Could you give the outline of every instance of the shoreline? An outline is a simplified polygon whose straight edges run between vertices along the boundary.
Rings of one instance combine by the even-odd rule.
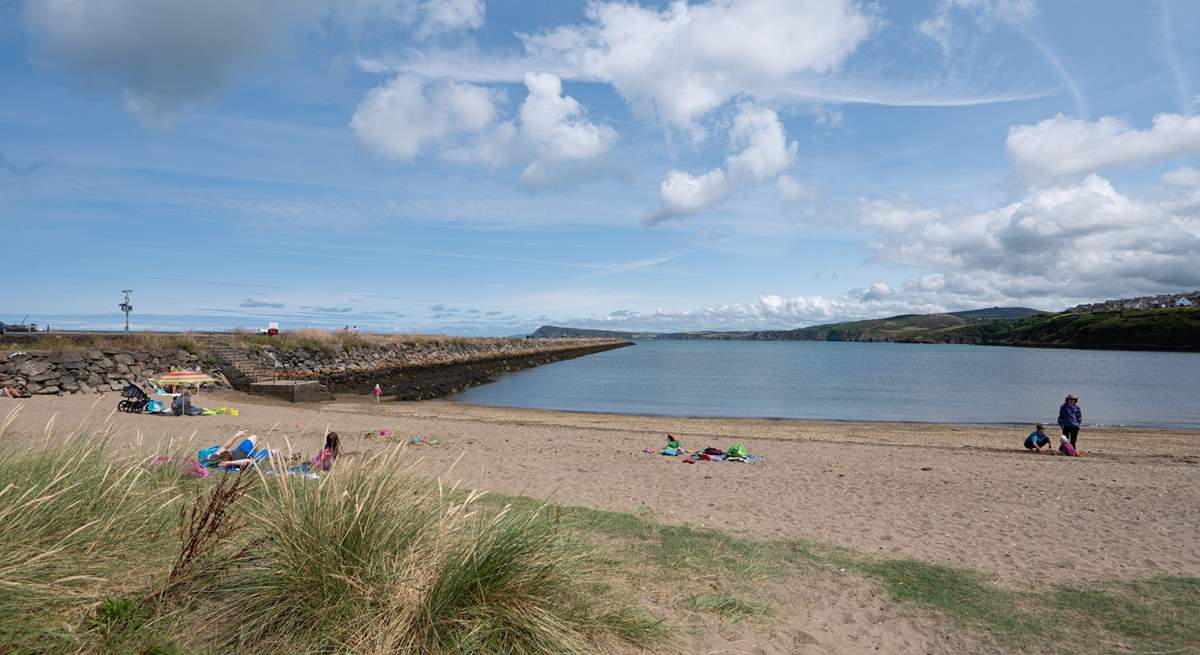
[[[438,399],[446,402],[484,409],[506,409],[539,412],[574,414],[590,414],[619,417],[640,418],[709,419],[727,421],[770,421],[808,423],[911,425],[1018,428],[1036,423],[1011,421],[990,421],[986,422],[930,420],[872,419],[850,419],[806,417],[679,414],[562,409],[490,404],[460,400],[451,396]],[[1194,432],[1200,437],[1200,424],[1194,425],[1145,424],[1135,423],[1096,423],[1083,425],[1083,429],[1132,429]],[[1049,433],[1053,431],[1050,424],[1046,424]]]

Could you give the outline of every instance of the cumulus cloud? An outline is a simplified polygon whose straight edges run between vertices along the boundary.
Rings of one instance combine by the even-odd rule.
[[[248,298],[240,303],[238,307],[249,308],[283,308],[285,303],[265,301],[252,298]]]
[[[762,92],[798,73],[826,73],[838,67],[873,32],[876,22],[855,0],[720,0],[694,5],[678,0],[662,10],[623,2],[594,2],[588,6],[586,22],[523,37],[527,51],[537,59],[563,62],[586,78],[611,83],[638,115],[672,127],[698,132],[697,120],[734,97]]]
[[[1060,114],[1033,125],[1018,125],[1010,128],[1006,143],[1008,154],[1023,177],[1032,181],[1044,181],[1094,172],[1107,168],[1156,162],[1200,151],[1200,117],[1165,113],[1155,116],[1150,130],[1138,130],[1116,117],[1103,117],[1095,121],[1087,121]]]
[[[662,204],[661,209],[647,219],[647,224],[654,224],[671,217],[700,211],[714,205],[728,192],[730,185],[723,170],[716,168],[702,175],[694,176],[680,170],[670,170],[660,185],[660,193]]]
[[[1200,286],[1200,266],[1194,265],[1200,249],[1200,219],[1181,202],[1173,200],[1151,201],[1123,196],[1105,179],[1094,174],[1077,183],[1034,190],[1017,202],[988,211],[969,213],[937,212],[923,215],[903,229],[884,223],[875,245],[878,260],[938,273],[937,295],[961,298],[1066,304],[1072,301],[1145,294]]]
[[[524,77],[527,95],[513,120],[495,121],[497,109],[494,101],[485,117],[481,102],[489,94],[493,101],[499,98],[498,93],[470,83],[440,82],[439,86],[473,90],[470,95],[460,90],[461,99],[479,100],[479,110],[468,115],[479,120],[454,121],[454,110],[447,112],[436,98],[424,98],[414,90],[423,83],[416,76],[400,75],[386,86],[373,89],[361,105],[354,124],[361,138],[376,140],[388,134],[400,147],[387,148],[384,152],[400,159],[411,160],[413,156],[401,157],[402,153],[415,153],[425,146],[442,145],[441,158],[460,163],[482,163],[494,166],[524,164],[519,180],[528,187],[544,187],[581,172],[579,167],[595,160],[607,152],[617,140],[619,134],[611,128],[588,120],[585,107],[572,97],[564,95],[560,78],[546,73],[528,73]],[[469,135],[456,143],[448,143],[447,137],[456,134]],[[429,114],[448,114],[451,120],[437,122]],[[423,124],[411,120],[414,115],[427,117]],[[389,91],[388,86],[401,87]]]
[[[630,310],[617,310],[601,318],[578,318],[565,321],[568,325],[604,329],[642,331],[744,330],[789,329],[817,324],[866,319],[915,312],[938,312],[952,309],[921,296],[922,292],[915,283],[907,284],[904,291],[893,291],[886,283],[876,283],[866,290],[856,288],[837,295],[813,295],[788,297],[772,293],[762,294],[750,302],[719,304],[691,310],[658,310],[646,313]],[[953,309],[984,306],[968,302],[965,306]]]
[[[498,91],[468,83],[446,82],[427,84],[421,78],[411,75],[399,75],[383,85],[371,89],[360,103],[351,120],[351,126],[363,145],[382,155],[403,161],[412,161],[424,150],[432,146],[439,146],[453,136],[482,131],[493,123],[497,112]]]
[[[774,110],[745,104],[735,117],[730,132],[730,148],[738,150],[726,157],[724,169],[716,168],[698,176],[677,170],[670,170],[660,185],[661,207],[644,221],[652,225],[670,218],[707,209],[719,202],[725,195],[742,186],[760,184],[776,177],[793,163],[798,150],[798,142],[789,142],[783,126]],[[785,181],[777,183],[784,194],[798,190],[799,184],[790,177]]]

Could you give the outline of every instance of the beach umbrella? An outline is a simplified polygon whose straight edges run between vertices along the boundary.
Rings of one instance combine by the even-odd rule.
[[[174,371],[162,374],[156,378],[157,383],[162,386],[177,385],[196,385],[215,382],[214,378],[202,372],[190,371]]]

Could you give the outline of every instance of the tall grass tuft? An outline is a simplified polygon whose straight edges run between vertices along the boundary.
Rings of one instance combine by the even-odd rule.
[[[114,580],[124,586],[153,568],[162,556],[158,546],[169,529],[181,492],[173,480],[152,475],[136,462],[109,451],[108,430],[60,432],[50,422],[43,442],[22,450],[6,448],[6,456],[0,462],[0,652],[61,652],[77,639],[72,627],[80,615],[113,590]],[[5,444],[8,429],[16,415],[14,410],[0,427],[0,444]]]
[[[475,494],[459,492],[419,478],[402,466],[401,449],[393,449],[362,462],[346,462],[321,480],[294,479],[277,468],[245,504],[260,537],[226,566],[227,578],[215,586],[212,601],[201,604],[202,622],[214,630],[217,648],[254,650],[267,647],[284,652],[427,653],[588,653],[597,640],[612,638],[646,642],[657,635],[657,625],[622,605],[606,603],[586,582],[588,566],[580,548],[563,539],[547,513],[478,509]]]

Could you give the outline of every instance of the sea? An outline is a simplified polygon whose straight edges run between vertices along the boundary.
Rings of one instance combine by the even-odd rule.
[[[495,406],[612,413],[708,417],[737,417],[984,424],[1055,424],[1058,409],[1067,393],[1079,396],[1085,424],[1200,429],[1200,353],[1109,351],[950,345],[832,342],[652,341],[513,373],[455,395],[456,401]]]

